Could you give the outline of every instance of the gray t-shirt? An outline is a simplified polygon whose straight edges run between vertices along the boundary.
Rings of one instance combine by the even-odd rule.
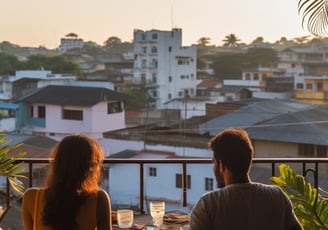
[[[275,186],[266,185],[258,183],[245,183],[241,184],[232,184],[212,192],[203,195],[191,211],[190,218],[190,230],[212,230],[216,229],[221,230],[278,230],[287,229],[298,224],[298,222],[293,211],[292,205],[290,201],[283,191],[279,187]]]

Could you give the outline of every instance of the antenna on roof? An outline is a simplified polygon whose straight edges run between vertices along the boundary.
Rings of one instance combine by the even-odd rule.
[[[173,12],[173,6],[171,3],[171,29],[173,29],[174,25]]]

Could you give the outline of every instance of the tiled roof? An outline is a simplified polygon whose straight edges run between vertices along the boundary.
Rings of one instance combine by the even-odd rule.
[[[197,85],[197,88],[214,88],[218,86],[220,86],[220,82],[216,81],[211,81],[205,80],[201,82]]]
[[[129,98],[123,94],[110,90],[106,88],[94,87],[65,86],[50,85],[43,88],[39,89],[30,95],[17,100],[31,103],[49,104],[56,105],[84,106],[92,106],[102,101],[121,101]]]

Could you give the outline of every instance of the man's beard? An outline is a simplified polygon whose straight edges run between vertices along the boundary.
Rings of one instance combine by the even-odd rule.
[[[226,186],[225,185],[223,178],[222,173],[218,172],[215,172],[216,182],[217,180],[217,186],[218,188],[222,188]]]

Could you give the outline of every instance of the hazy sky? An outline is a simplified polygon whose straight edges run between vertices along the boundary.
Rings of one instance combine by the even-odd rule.
[[[123,41],[133,41],[133,29],[152,30],[150,29],[167,30],[176,27],[182,29],[183,45],[195,44],[200,37],[210,37],[213,44],[220,45],[226,35],[233,33],[244,42],[249,43],[259,36],[263,37],[265,41],[273,42],[283,37],[290,39],[310,34],[301,27],[301,19],[297,11],[297,0],[167,0],[35,0],[0,0],[1,5],[0,22],[0,42],[9,41],[17,45],[37,47],[41,45],[51,49],[59,46],[60,38],[71,32],[75,33],[85,41],[93,41],[101,45],[108,37],[117,36]]]

